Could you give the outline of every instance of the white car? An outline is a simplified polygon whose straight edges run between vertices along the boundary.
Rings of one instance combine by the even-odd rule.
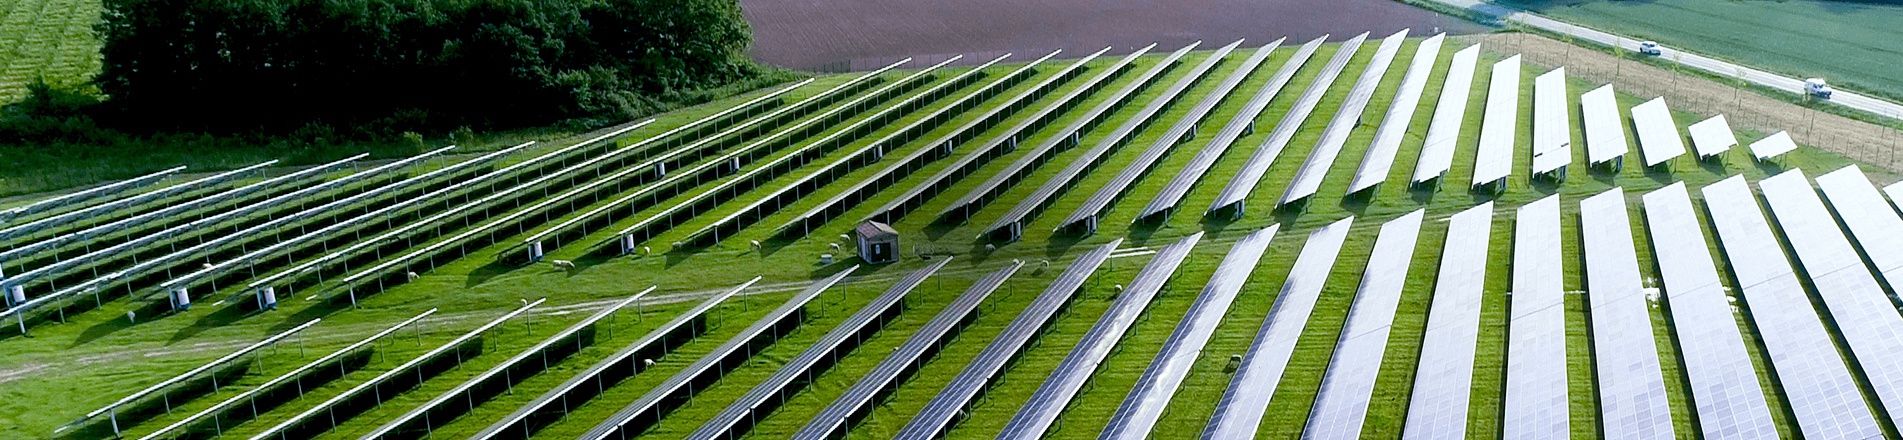
[[[1834,91],[1823,78],[1810,78],[1805,80],[1805,90],[1807,94],[1824,99],[1830,98]]]
[[[1640,54],[1655,56],[1662,55],[1661,47],[1656,41],[1644,41],[1640,43],[1638,51]]]

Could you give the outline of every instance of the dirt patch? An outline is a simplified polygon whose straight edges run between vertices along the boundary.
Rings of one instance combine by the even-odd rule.
[[[1756,131],[1766,134],[1787,130],[1796,142],[1840,154],[1858,161],[1883,167],[1892,171],[1864,170],[1883,185],[1900,179],[1894,171],[1903,169],[1903,132],[1893,129],[1808,108],[1741,89],[1736,84],[1678,72],[1538,35],[1513,33],[1463,36],[1454,39],[1462,44],[1481,43],[1484,50],[1501,55],[1522,54],[1526,62],[1548,68],[1565,65],[1568,76],[1600,83],[1612,83],[1619,91],[1642,96],[1664,96],[1671,108],[1709,115],[1723,114],[1734,129]],[[1746,145],[1758,139],[1745,137],[1739,140]],[[1807,170],[1812,175],[1830,170]]]
[[[742,0],[744,12],[754,31],[753,58],[765,63],[804,70],[829,71],[867,70],[907,57],[933,62],[964,53],[973,64],[1006,52],[1016,53],[1015,59],[1039,56],[1055,48],[1079,56],[1113,45],[1112,53],[1124,53],[1155,41],[1162,48],[1173,49],[1199,39],[1219,45],[1247,37],[1246,46],[1257,46],[1283,36],[1299,41],[1331,32],[1337,40],[1367,30],[1379,35],[1410,27],[1420,36],[1438,29],[1453,33],[1486,32],[1483,26],[1390,0],[1313,0],[1289,1],[1227,0],[1142,0],[1107,2],[1088,0]]]

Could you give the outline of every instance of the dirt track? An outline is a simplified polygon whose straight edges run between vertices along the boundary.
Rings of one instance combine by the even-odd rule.
[[[1462,36],[1456,39],[1462,45],[1480,42],[1485,50],[1501,55],[1522,54],[1526,62],[1541,66],[1540,70],[1562,65],[1567,66],[1567,75],[1600,83],[1612,82],[1619,91],[1642,96],[1664,96],[1671,108],[1703,114],[1723,114],[1734,129],[1756,131],[1766,134],[1787,130],[1796,142],[1841,154],[1856,160],[1894,170],[1903,169],[1903,132],[1774,99],[1740,89],[1733,83],[1717,81],[1621,58],[1611,54],[1536,35],[1513,33]],[[1896,182],[1900,177],[1892,173],[1866,169],[1866,173],[1881,183]],[[1741,143],[1748,144],[1758,138],[1740,136]],[[1813,176],[1830,170],[1805,170]]]
[[[1078,56],[1112,45],[1117,54],[1154,42],[1169,50],[1199,39],[1218,45],[1246,37],[1245,46],[1256,46],[1283,36],[1299,41],[1332,32],[1338,39],[1367,30],[1379,35],[1410,27],[1419,36],[1440,28],[1454,34],[1484,31],[1477,25],[1391,0],[1115,0],[742,0],[743,7],[754,32],[753,58],[771,64],[805,70],[841,71],[870,69],[911,55],[919,61],[940,61],[954,54],[968,54],[968,60],[1016,51],[1016,58],[1035,57],[1056,48]]]

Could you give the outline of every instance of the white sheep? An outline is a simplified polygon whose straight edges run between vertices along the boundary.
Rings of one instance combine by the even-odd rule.
[[[571,261],[567,260],[551,260],[551,265],[556,268],[562,269],[571,270],[575,268],[575,264]]]
[[[655,361],[650,358],[643,358],[643,364],[644,368],[648,367],[652,367],[655,365]]]
[[[413,282],[419,279],[420,275],[412,271],[406,272],[407,281]]]
[[[830,245],[830,249],[834,252],[840,252],[842,248],[842,246],[838,243],[831,243]]]
[[[652,253],[651,248],[648,246],[644,246],[640,249],[642,249],[642,255],[646,256],[647,255],[651,255]]]
[[[758,249],[762,248],[761,242],[757,240],[750,240],[750,249]]]

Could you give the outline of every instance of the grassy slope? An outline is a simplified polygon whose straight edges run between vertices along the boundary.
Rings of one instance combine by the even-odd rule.
[[[1328,342],[1338,333],[1379,222],[1419,208],[1437,220],[1485,199],[1448,186],[1442,191],[1408,191],[1401,185],[1386,185],[1371,202],[1336,203],[1385,109],[1413,47],[1410,42],[1390,72],[1316,199],[1303,213],[1265,214],[1343,99],[1340,92],[1326,98],[1250,199],[1250,213],[1238,223],[1204,225],[1198,214],[1285,111],[1335,48],[1326,46],[1264,113],[1257,133],[1241,138],[1185,201],[1186,210],[1156,230],[1132,231],[1125,225],[1203,143],[1180,144],[1143,183],[1115,205],[1100,234],[1079,240],[1046,233],[1228,73],[1237,60],[1223,64],[1185,98],[1029,226],[1026,239],[981,256],[969,238],[1082,150],[1068,151],[972,219],[954,228],[929,226],[930,215],[1023,152],[999,158],[899,223],[909,245],[959,251],[963,255],[946,270],[943,287],[930,282],[912,299],[906,318],[893,323],[754,431],[758,438],[782,437],[862,374],[972,281],[1014,257],[1034,263],[982,307],[981,317],[861,425],[854,435],[889,436],[997,333],[1081,249],[1122,236],[1134,237],[1126,246],[1156,246],[1200,229],[1212,232],[1067,414],[1055,437],[1091,437],[1156,351],[1235,236],[1276,222],[1285,226],[1161,423],[1167,433],[1199,430],[1229,378],[1220,371],[1228,356],[1245,350],[1307,235],[1316,227],[1351,214],[1360,216],[1270,411],[1264,432],[1282,435],[1298,432],[1328,359]],[[763,255],[746,250],[745,240],[765,236],[788,216],[782,212],[716,247],[687,256],[605,260],[571,273],[493,265],[486,251],[426,273],[423,280],[371,297],[362,309],[335,313],[314,331],[309,356],[350,342],[339,334],[387,325],[431,306],[472,315],[425,338],[445,339],[517,304],[514,298],[549,296],[553,306],[622,296],[653,283],[673,292],[713,289],[764,273],[770,282],[806,279],[838,269],[813,265],[814,257],[861,215],[936,171],[942,164],[926,167],[807,238]],[[112,324],[121,309],[79,315],[75,324],[44,326],[35,338],[4,339],[0,364],[9,368],[120,350],[186,347],[197,341],[254,338],[307,318],[306,305],[292,298],[285,311],[212,327],[203,321],[209,307],[141,324],[129,332]],[[14,428],[0,437],[31,437],[121,394],[90,392],[103,380],[128,388],[156,381],[224,352],[209,350],[143,362],[122,362],[37,376],[0,388],[8,403],[52,395],[82,395],[63,405],[7,403],[0,411]],[[1144,258],[1115,261],[983,400],[952,436],[963,438],[993,435],[1111,300],[1107,282],[1126,283]],[[925,264],[912,259],[898,265],[861,269],[868,281],[842,286],[815,305],[814,318],[665,422],[653,437],[679,437],[734,399],[905,272]],[[1525,151],[1517,151],[1515,174],[1496,214],[1492,261],[1510,262],[1511,208],[1553,192],[1562,193],[1568,250],[1576,250],[1576,200],[1617,184],[1636,196],[1678,178],[1695,187],[1742,171],[1754,179],[1766,174],[1739,151],[1729,155],[1722,171],[1695,165],[1683,158],[1672,175],[1648,174],[1634,166],[1613,177],[1575,170],[1561,186],[1527,183]],[[1382,438],[1398,434],[1437,261],[1441,222],[1427,223],[1365,434]],[[717,313],[728,322],[663,361],[664,366],[618,387],[546,433],[551,438],[579,433],[716,345],[785,295],[758,297],[745,312],[728,307]],[[1496,433],[1504,337],[1503,312],[1510,275],[1502,269],[1490,271],[1472,423],[1477,434]],[[531,379],[518,393],[449,426],[455,432],[472,432],[566,376],[556,373]],[[1591,436],[1590,358],[1577,354],[1573,359],[1576,434]],[[1214,133],[1292,50],[1284,48],[1206,121],[1201,132]],[[1469,118],[1449,182],[1467,181],[1484,93],[1471,97]],[[399,401],[414,404],[507,356],[483,357]],[[1848,163],[1838,156],[1807,148],[1793,154],[1786,162],[1814,174]],[[1586,353],[1584,296],[1573,295],[1567,304],[1574,353]],[[1424,132],[1452,46],[1443,55],[1413,123],[1413,134]],[[1206,54],[1198,52],[1111,119],[1120,122]],[[1412,134],[1399,153],[1391,180],[1400,182],[1410,173],[1421,139]],[[630,339],[624,336],[589,350],[561,367],[563,372],[577,371]],[[731,204],[652,241],[664,244],[733,210]],[[1372,50],[1367,49],[1333,88],[1349,88]],[[803,210],[847,185],[825,187],[788,210]],[[572,319],[537,319],[534,333],[546,336]],[[378,421],[401,413],[406,405],[389,405],[365,419]],[[1108,92],[1101,92],[1051,126],[1061,127]],[[1681,380],[1671,390],[1680,420],[1686,413]],[[1657,277],[1643,240],[1639,261],[1648,277]],[[103,325],[107,336],[81,344],[80,333]],[[525,337],[492,353],[508,353],[534,342]],[[347,433],[371,429],[376,423],[364,421],[345,426]],[[1084,138],[1087,146],[1115,125],[1105,125]],[[830,156],[789,175],[793,179],[831,160]],[[691,119],[692,111],[665,118],[659,125]],[[1571,273],[1566,288],[1580,290],[1578,273]],[[1051,269],[1035,269],[1041,258],[1057,262]],[[1489,59],[1475,81],[1483,87]],[[1569,255],[1566,267],[1577,268],[1580,260]],[[1110,84],[1111,90],[1128,82],[1129,75]],[[1574,83],[1575,94],[1593,85]],[[1640,99],[1621,96],[1628,107]],[[1147,68],[1153,56],[1133,68]]]

